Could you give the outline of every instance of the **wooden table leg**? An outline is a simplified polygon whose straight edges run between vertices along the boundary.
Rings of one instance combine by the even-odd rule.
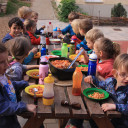
[[[69,119],[59,119],[59,128],[65,128],[66,125]]]
[[[40,128],[40,127],[44,120],[45,119],[40,117],[39,119],[36,115],[34,118],[34,116],[30,118],[29,118],[23,127],[24,128]]]
[[[107,117],[99,117],[101,118],[97,117],[92,117],[92,118],[95,122],[97,124],[98,128],[114,128],[114,127],[109,118]]]

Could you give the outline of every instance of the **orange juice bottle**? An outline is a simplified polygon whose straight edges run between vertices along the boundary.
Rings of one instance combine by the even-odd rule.
[[[81,71],[79,67],[76,67],[76,69],[74,73],[73,74],[73,81],[72,94],[76,96],[82,95],[81,94],[81,86],[82,78],[83,76]]]

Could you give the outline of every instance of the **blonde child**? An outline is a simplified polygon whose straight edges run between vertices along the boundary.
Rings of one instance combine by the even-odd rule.
[[[93,83],[99,87],[104,89],[108,92],[109,92],[111,96],[115,103],[114,104],[108,103],[106,103],[102,104],[101,109],[102,107],[103,111],[116,110],[122,113],[122,114],[121,118],[115,118],[111,120],[115,128],[128,128],[128,95],[128,54],[124,53],[126,54],[120,54],[115,60],[113,66],[112,73],[114,77],[115,78],[109,78],[104,81],[99,81],[96,77],[92,76],[91,77],[92,78],[90,82],[90,77],[90,76],[85,77],[85,82],[92,83]]]
[[[35,21],[37,24],[38,18],[38,13],[34,11],[32,11],[31,16],[31,20]],[[41,34],[41,30],[44,30],[45,26],[43,25],[38,31],[37,28],[35,34],[40,35]]]
[[[36,31],[36,22],[32,20],[28,19],[24,21],[24,25],[30,38],[32,46],[33,45],[39,45],[40,43],[40,37],[38,37],[34,35]]]
[[[81,36],[85,36],[88,31],[93,28],[93,24],[91,20],[89,19],[81,19],[79,23],[79,34],[80,32]],[[89,51],[90,50],[87,45],[86,39],[84,38],[85,39],[81,42],[79,42],[81,43],[77,45],[76,49],[78,50],[82,47],[87,51]]]
[[[21,80],[23,81],[10,81],[9,77],[6,74],[5,76],[5,72],[8,67],[8,60],[7,62],[8,56],[8,52],[4,44],[0,43],[0,116],[0,122],[1,120],[0,127],[3,128],[10,128],[8,127],[15,128],[21,128],[21,127],[17,119],[17,114],[19,114],[25,111],[29,111],[34,113],[35,116],[36,112],[36,106],[33,104],[27,104],[23,102],[17,102],[16,92],[22,89],[23,89],[28,86],[28,82]]]
[[[24,20],[26,19],[30,19],[31,17],[32,10],[28,7],[27,6],[23,6],[19,8],[18,11],[18,15],[22,22],[26,21]]]
[[[81,59],[80,62],[84,62],[84,63],[88,64],[89,60],[88,54],[91,54],[93,52],[94,46],[95,41],[99,38],[104,37],[104,35],[101,30],[97,29],[92,29],[88,31],[85,36],[87,43],[88,48],[92,49],[91,50],[87,52],[85,50],[82,54],[84,55],[84,58]],[[78,54],[80,50],[75,52],[77,53]]]
[[[34,68],[39,68],[39,65],[22,65],[23,62],[25,57],[27,56],[30,50],[30,44],[29,40],[25,37],[17,37],[11,41],[13,42],[11,48],[10,47],[10,52],[14,59],[10,66],[7,70],[6,73],[11,79],[12,80],[19,81],[23,79],[23,74],[26,70]],[[7,47],[8,49],[8,46]]]

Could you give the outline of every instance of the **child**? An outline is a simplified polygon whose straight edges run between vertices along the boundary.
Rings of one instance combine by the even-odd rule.
[[[8,23],[8,27],[9,25],[10,32],[7,34],[6,35],[2,40],[3,44],[4,43],[9,40],[12,39],[17,36],[21,34],[23,30],[23,24],[21,20],[17,17],[12,18]]]
[[[0,128],[7,128],[11,127],[12,128],[21,128],[21,127],[17,119],[16,113],[17,114],[19,114],[25,111],[29,111],[34,113],[35,116],[36,112],[36,106],[32,104],[27,104],[23,102],[17,102],[16,93],[18,90],[23,89],[28,86],[28,82],[21,80],[23,81],[17,81],[19,82],[14,81],[10,81],[8,77],[4,74],[8,66],[8,61],[7,63],[8,56],[8,52],[4,44],[0,43]]]
[[[94,51],[98,58],[97,62],[96,75],[99,79],[100,80],[104,80],[108,78],[113,76],[111,72],[111,71],[113,67],[113,63],[116,56],[120,54],[120,45],[116,43],[114,43],[110,40],[106,38],[102,37],[95,41],[94,46]]]
[[[31,20],[35,21],[37,24],[38,18],[38,13],[34,11],[32,11],[31,16]],[[42,26],[38,31],[37,28],[35,34],[40,35],[41,34],[41,30],[44,30],[45,26]]]
[[[24,21],[24,24],[26,28],[27,32],[28,33],[31,40],[31,44],[34,45],[39,45],[40,43],[40,37],[35,36],[34,34],[36,31],[36,22],[32,20],[28,20],[28,19]]]
[[[128,95],[128,54],[124,53],[126,54],[120,54],[115,60],[113,66],[112,73],[114,77],[115,78],[109,78],[104,81],[99,81],[96,77],[92,76],[88,76],[84,78],[85,82],[92,83],[93,83],[99,87],[104,89],[108,92],[109,92],[113,99],[115,103],[113,104],[109,103],[105,103],[101,105],[103,106],[101,107],[105,112],[111,110],[116,110],[122,113],[122,117],[120,118],[115,118],[111,120],[115,128],[128,128]],[[90,79],[91,77],[91,81]]]
[[[79,23],[79,33],[83,36],[85,36],[88,31],[93,28],[93,24],[91,20],[87,19],[81,19]],[[91,50],[87,47],[86,43],[87,44],[86,40],[85,39],[81,42],[79,42],[81,43],[77,45],[76,49],[78,50],[82,47],[87,51]]]
[[[19,8],[18,11],[18,15],[22,22],[26,21],[24,20],[26,19],[30,19],[31,17],[32,10],[28,7],[27,6],[23,6]]]
[[[101,33],[103,32],[98,29],[92,29],[88,31],[85,36],[87,43],[88,48],[92,49],[91,50],[86,52],[85,50],[82,54],[84,55],[84,59],[83,57],[82,60],[79,62],[83,62],[87,64],[89,61],[88,53],[89,54],[91,54],[93,50],[95,41],[99,38],[104,37],[103,33]],[[81,50],[75,52],[77,53],[78,55],[78,52]]]
[[[22,65],[23,62],[25,57],[28,55],[30,48],[30,43],[28,39],[24,37],[17,37],[13,40],[11,40],[15,43],[13,43],[10,51],[11,54],[14,58],[13,64],[12,62],[10,66],[7,70],[6,73],[11,79],[12,80],[19,81],[23,79],[23,75],[24,71],[26,71],[28,69],[35,68],[39,68],[39,65]]]

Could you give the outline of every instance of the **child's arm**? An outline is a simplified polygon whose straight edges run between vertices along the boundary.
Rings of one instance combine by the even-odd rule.
[[[37,31],[37,28],[35,34],[40,35],[41,34],[41,30],[44,30],[45,26],[46,25],[43,26],[39,29]]]
[[[65,27],[65,28],[61,30],[62,34],[64,35],[69,32],[69,31],[71,27],[70,23],[69,25]]]
[[[40,43],[40,36],[38,39],[33,35],[30,36],[30,37],[32,45],[39,45]]]
[[[101,107],[104,112],[108,111],[109,110],[116,110],[116,105],[115,104],[105,103],[104,104],[103,103]]]

